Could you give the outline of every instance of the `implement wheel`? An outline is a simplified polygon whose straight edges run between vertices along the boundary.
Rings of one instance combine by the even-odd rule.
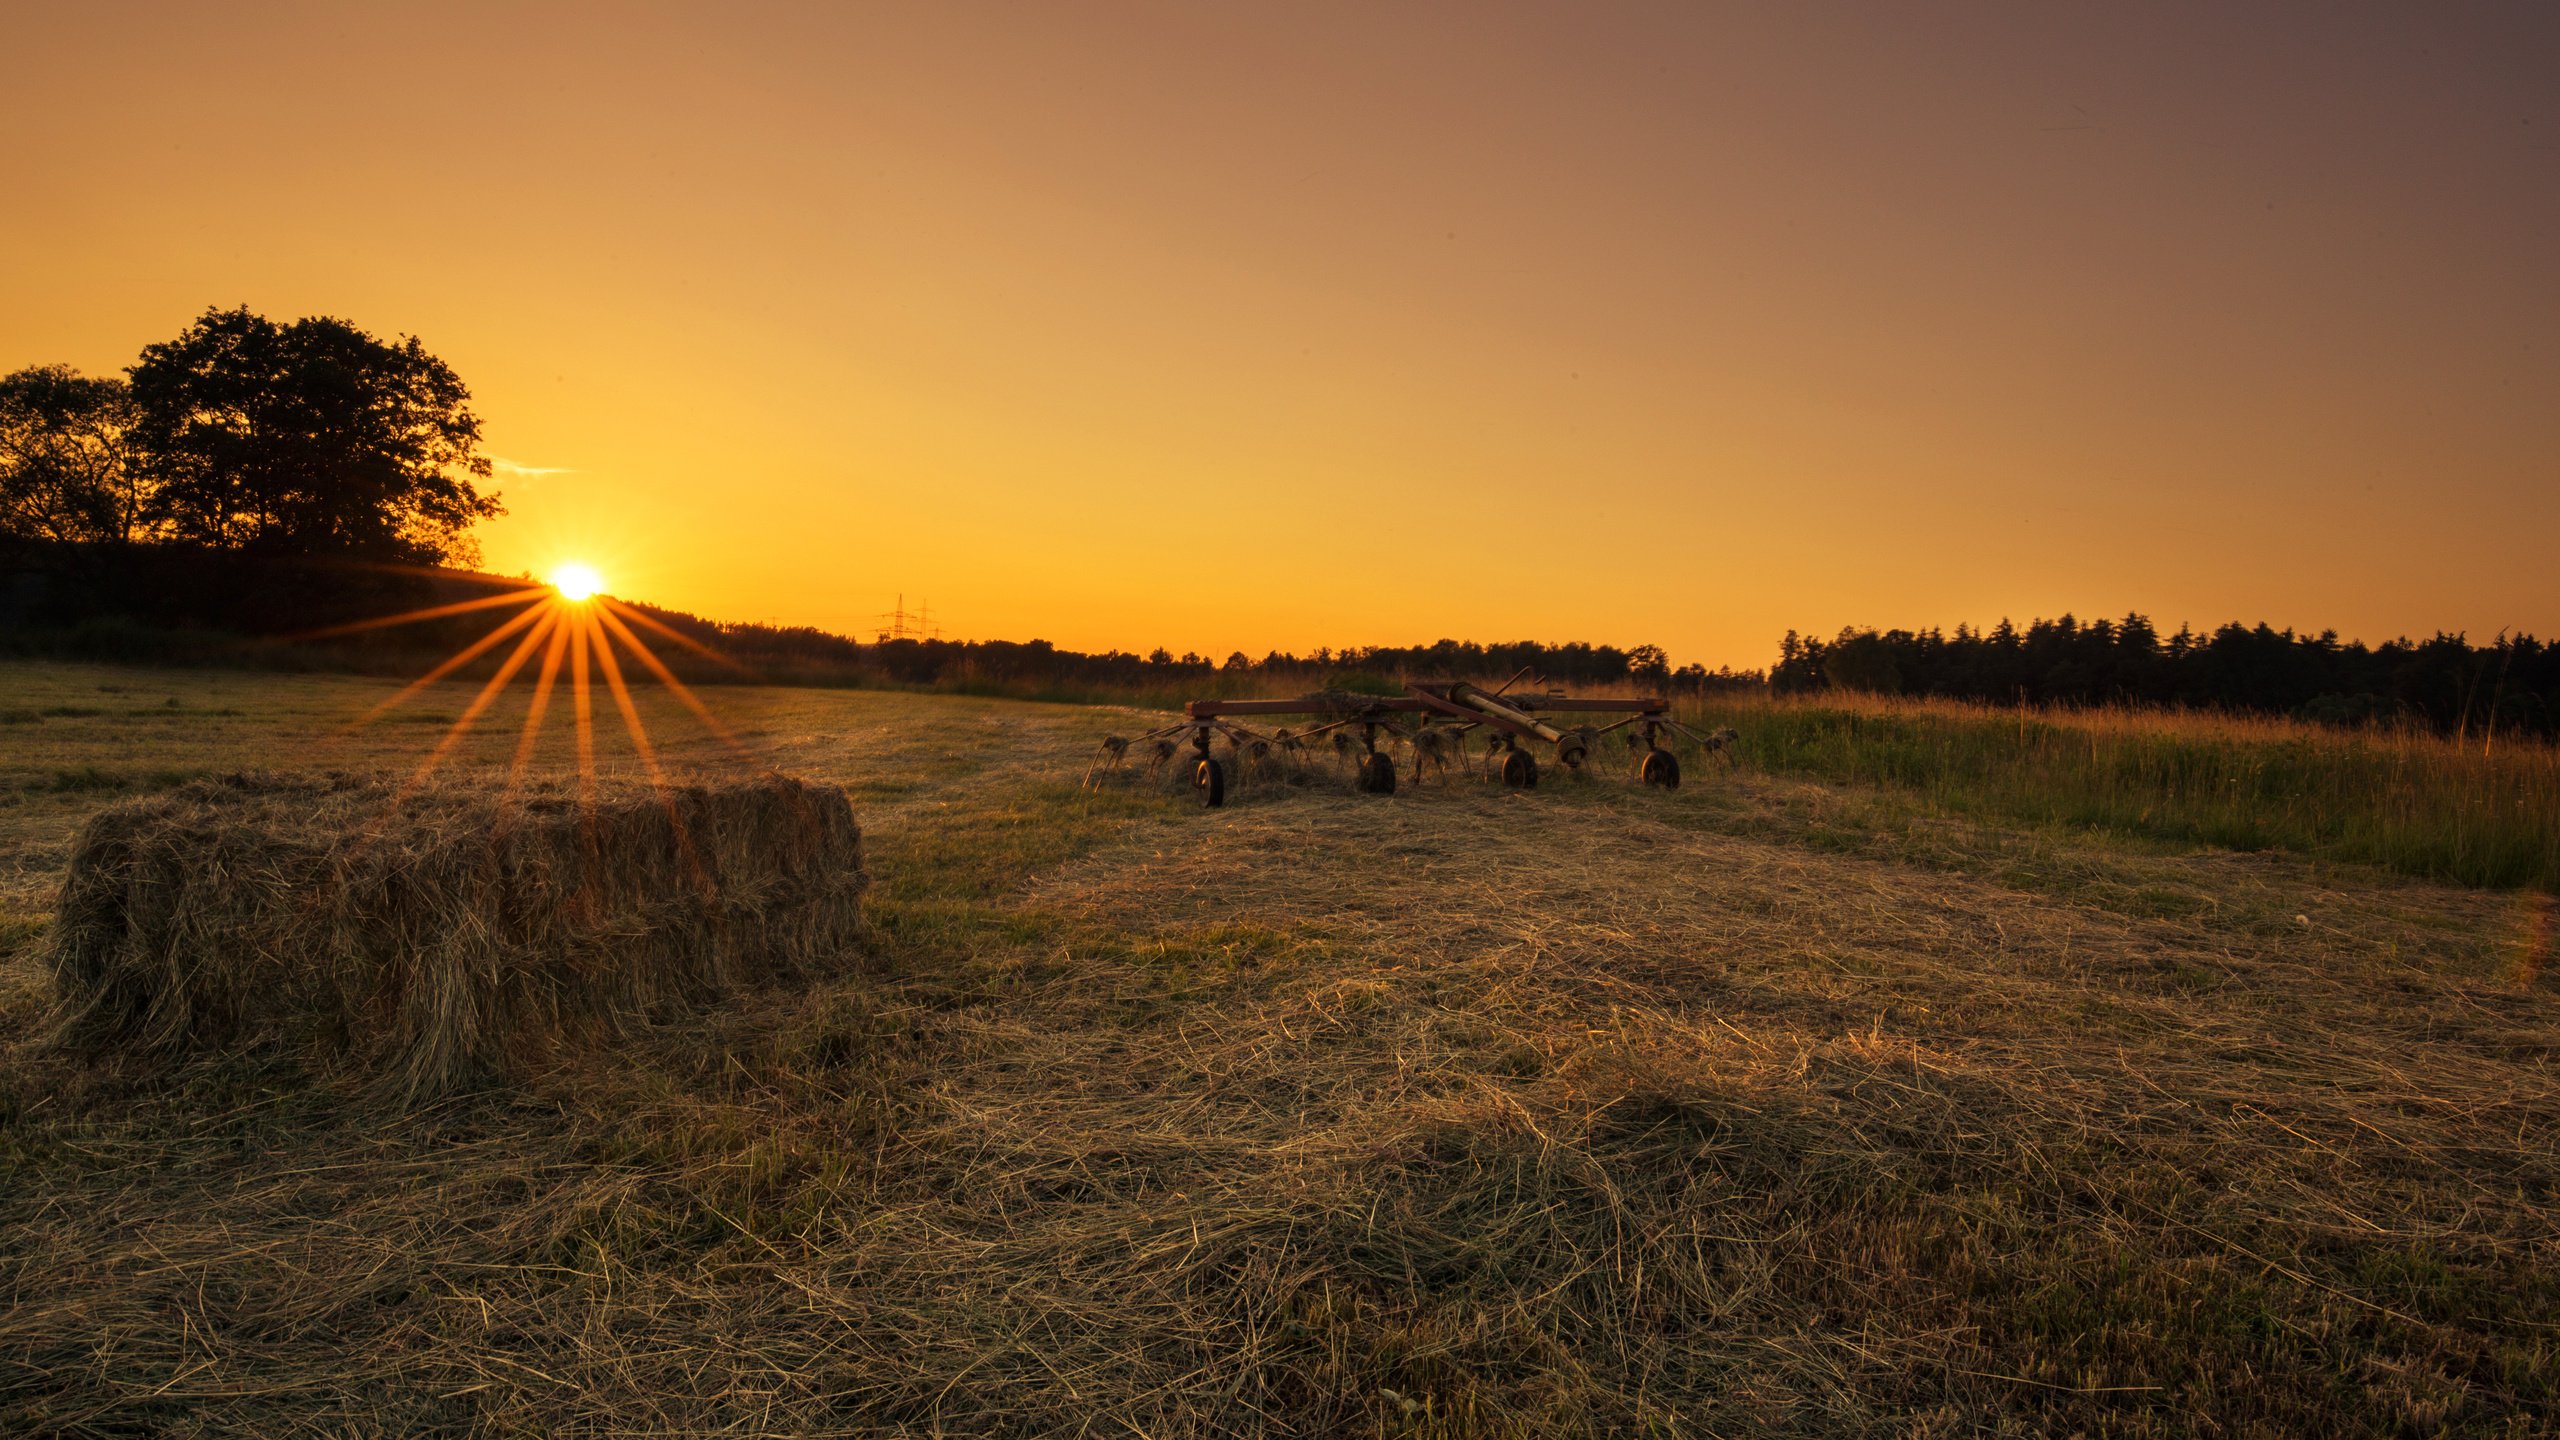
[[[1362,793],[1381,794],[1393,794],[1397,785],[1396,769],[1391,757],[1383,753],[1372,751],[1361,761],[1355,780],[1355,788]]]
[[[1503,783],[1512,788],[1535,788],[1538,782],[1538,767],[1534,756],[1524,750],[1514,749],[1504,755],[1501,772]]]
[[[1677,789],[1680,783],[1680,772],[1677,758],[1672,752],[1656,747],[1647,750],[1639,760],[1637,777],[1643,784],[1668,789]]]
[[[1191,783],[1206,808],[1222,807],[1225,796],[1225,778],[1222,766],[1216,759],[1204,757],[1196,762]]]

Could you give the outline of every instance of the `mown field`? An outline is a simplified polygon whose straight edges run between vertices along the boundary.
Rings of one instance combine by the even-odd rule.
[[[1323,774],[1246,785],[1216,813],[1145,782],[1078,789],[1093,740],[1144,715],[960,697],[724,688],[711,698],[763,761],[853,791],[872,846],[874,946],[857,972],[812,990],[769,991],[509,1088],[397,1113],[279,1060],[234,1060],[163,1075],[76,1066],[44,1045],[44,926],[78,826],[118,798],[237,768],[404,769],[430,749],[468,690],[351,734],[343,723],[391,690],[375,680],[16,664],[0,668],[0,1424],[8,1434],[2213,1435],[2543,1435],[2560,1423],[2560,1021],[2547,876],[2367,845],[2376,794],[2304,761],[2285,803],[2082,806],[2191,773],[2110,768],[2146,745],[2024,731],[2006,762],[1970,719],[1739,715],[1741,769],[1692,762],[1677,794],[1559,777],[1526,794],[1466,780],[1364,798]],[[671,762],[711,766],[721,753],[678,708],[640,699]],[[455,764],[503,765],[515,717],[503,704]]]

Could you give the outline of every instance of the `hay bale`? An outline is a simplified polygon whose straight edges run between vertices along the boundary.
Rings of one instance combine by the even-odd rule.
[[[160,1062],[278,1045],[303,1052],[324,1068],[362,1072],[385,1091],[410,1099],[505,1077],[564,1043],[611,1041],[636,1022],[676,1017],[747,984],[840,968],[860,954],[861,832],[843,791],[776,776],[721,786],[608,785],[586,806],[565,788],[531,788],[506,801],[491,788],[449,783],[406,795],[361,779],[242,775],[199,783],[96,815],[80,837],[61,896],[50,956],[59,1005],[57,1039],[79,1053]]]

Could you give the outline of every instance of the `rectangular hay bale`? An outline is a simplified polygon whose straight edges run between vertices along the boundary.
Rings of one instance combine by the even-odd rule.
[[[828,973],[858,961],[865,874],[859,827],[843,790],[778,776],[717,785],[608,784],[586,805],[564,786],[529,787],[508,798],[492,787],[449,782],[405,794],[380,783],[347,778],[243,775],[201,782],[97,814],[80,835],[63,888],[50,950],[62,1042],[81,1054],[162,1061],[282,1045],[410,1099],[504,1078],[564,1044],[612,1041],[638,1022],[676,1018],[748,984]]]

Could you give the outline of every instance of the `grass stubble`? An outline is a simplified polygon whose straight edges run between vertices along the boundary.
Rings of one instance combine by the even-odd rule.
[[[497,1089],[392,1112],[275,1058],[231,1057],[154,1079],[77,1065],[37,1043],[42,988],[12,975],[0,1134],[0,1429],[45,1435],[209,1431],[668,1434],[2536,1434],[2555,1418],[2555,1036],[2545,902],[2270,854],[2188,853],[1913,804],[1892,791],[1697,768],[1676,796],[1554,778],[1530,795],[1465,781],[1371,800],[1329,783],[1247,785],[1216,814],[1139,783],[1084,795],[1071,782],[1108,715],[989,701],[742,690],[732,717],[781,768],[855,793],[872,870],[873,973],[745,999]],[[45,793],[0,816],[0,844],[29,857],[59,845],[76,799]]]

